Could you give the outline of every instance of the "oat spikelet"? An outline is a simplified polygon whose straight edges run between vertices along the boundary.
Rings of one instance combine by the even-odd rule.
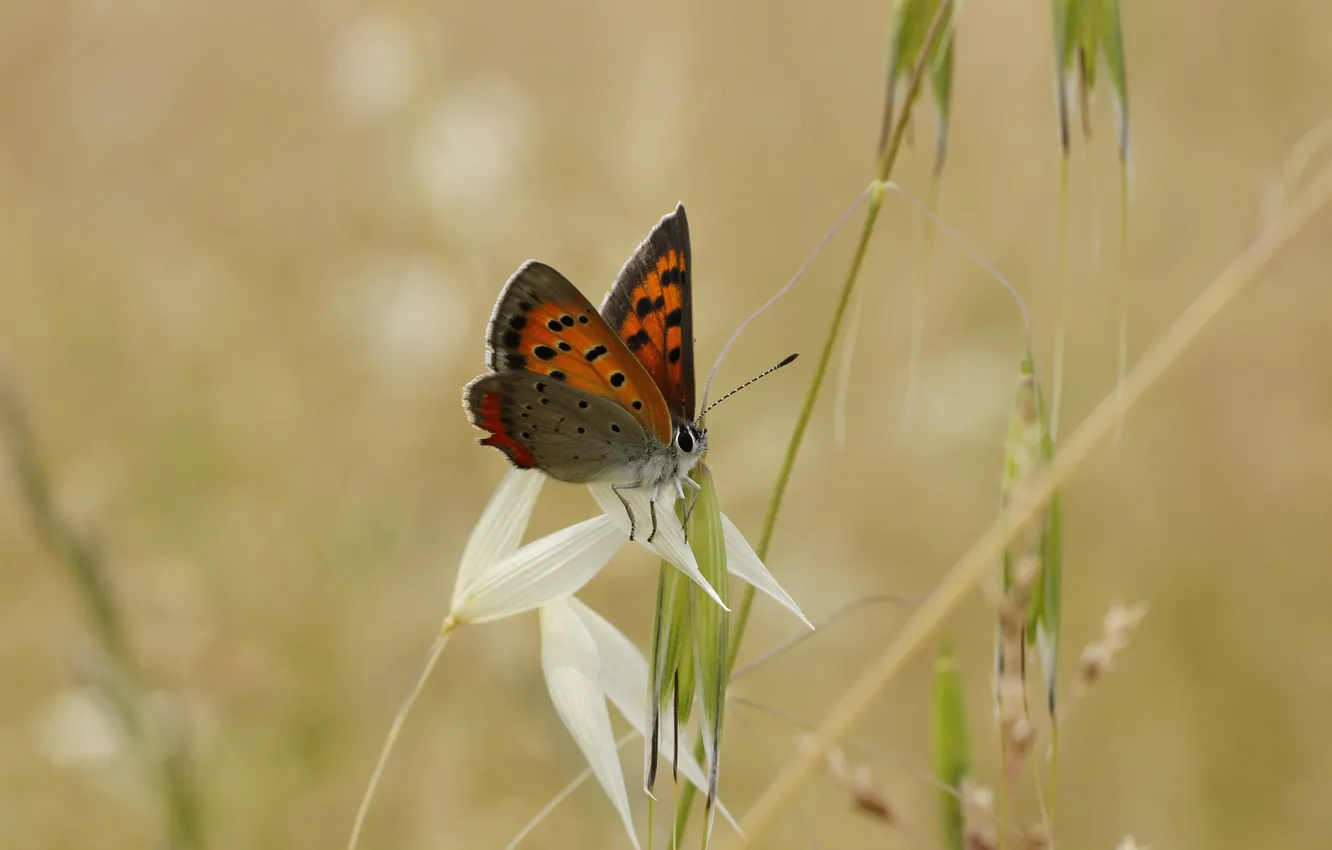
[[[1101,639],[1086,646],[1082,653],[1078,672],[1072,684],[1072,696],[1075,701],[1082,699],[1090,688],[1106,674],[1113,670],[1118,657],[1127,647],[1135,631],[1148,612],[1148,607],[1144,602],[1129,606],[1115,604],[1105,616],[1103,624],[1104,633]]]
[[[1027,828],[1022,835],[1019,846],[1026,850],[1049,850],[1053,845],[1052,837],[1048,826],[1044,824],[1036,824]]]
[[[854,807],[859,812],[890,826],[900,825],[900,820],[895,809],[887,797],[875,784],[870,766],[863,764],[854,766],[840,747],[833,747],[828,752],[825,759],[829,776],[838,785],[850,793]],[[796,737],[797,748],[807,751],[812,745],[815,736],[811,732]]]
[[[995,820],[993,792],[989,789],[974,783],[971,779],[967,779],[962,782],[961,790],[964,827],[964,845],[967,850],[995,850],[998,846],[993,825]]]

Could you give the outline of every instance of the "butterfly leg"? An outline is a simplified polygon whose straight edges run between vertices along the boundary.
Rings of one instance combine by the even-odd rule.
[[[630,523],[629,539],[631,542],[635,540],[635,535],[636,525],[635,516],[628,502],[620,492],[621,490],[636,489],[642,487],[642,481],[619,484],[612,484],[611,488],[624,507]],[[654,514],[654,534],[655,532],[655,512]],[[651,537],[648,538],[650,543]]]
[[[651,543],[655,537],[658,527],[656,512],[656,495],[655,492],[649,503],[650,515],[652,526],[651,531],[647,538],[647,542]]]
[[[683,522],[685,533],[686,543],[688,539],[688,524],[694,508],[701,493],[701,486],[685,475],[677,483],[680,493],[681,500],[686,502]],[[683,490],[683,484],[688,484],[693,488],[692,499],[686,499]]]

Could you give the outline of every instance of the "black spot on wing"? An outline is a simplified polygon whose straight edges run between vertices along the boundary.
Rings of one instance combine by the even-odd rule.
[[[588,362],[593,362],[599,358],[607,354],[608,350],[605,345],[598,345],[588,350],[583,354]]]
[[[645,317],[651,313],[653,309],[653,302],[651,298],[644,297],[639,299],[635,307],[635,311],[640,319]]]
[[[557,352],[553,349],[544,345],[538,345],[533,350],[533,354],[538,358],[544,361],[549,361],[553,359],[557,356]]]
[[[625,339],[626,344],[632,352],[636,352],[645,345],[651,342],[651,336],[644,330],[640,329],[639,331],[631,335]]]

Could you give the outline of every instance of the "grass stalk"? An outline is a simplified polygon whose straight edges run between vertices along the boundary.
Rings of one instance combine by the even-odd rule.
[[[908,373],[907,385],[902,416],[902,433],[908,430],[913,416],[918,396],[922,364],[928,293],[933,263],[935,228],[927,222],[922,237],[921,266],[914,281],[912,316],[909,338]],[[937,169],[932,176],[927,203],[931,211],[937,210],[942,175]]]
[[[1058,438],[1063,389],[1063,380],[1066,350],[1068,283],[1067,252],[1068,232],[1069,157],[1066,152],[1061,158],[1058,221],[1057,269],[1058,307],[1054,342],[1050,431],[1052,438]]]

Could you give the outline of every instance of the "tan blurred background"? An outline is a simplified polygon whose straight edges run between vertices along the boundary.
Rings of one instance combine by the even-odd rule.
[[[880,116],[889,3],[409,3],[12,0],[0,7],[0,349],[26,400],[62,506],[97,532],[147,676],[185,711],[210,848],[340,847],[382,736],[445,610],[463,540],[506,465],[478,445],[459,405],[460,386],[483,368],[482,331],[501,283],[524,258],[542,257],[598,298],[635,244],[678,199],[688,206],[697,268],[698,358],[704,371],[736,324],[786,280],[869,178]],[[1328,558],[1332,471],[1332,246],[1326,214],[1131,414],[1120,446],[1100,452],[1065,491],[1068,658],[1095,636],[1112,601],[1149,601],[1153,611],[1127,656],[1065,728],[1059,815],[1062,846],[1108,849],[1127,832],[1155,848],[1327,847],[1332,840],[1332,578]],[[1299,136],[1332,113],[1332,9],[1318,0],[1247,3],[1126,3],[1135,164],[1130,255],[1119,252],[1112,116],[1104,94],[1095,107],[1096,179],[1077,145],[1071,202],[1071,329],[1065,431],[1114,386],[1114,287],[1128,287],[1135,357],[1259,228],[1262,188]],[[920,264],[921,219],[891,198],[866,269],[844,448],[834,444],[832,392],[825,393],[793,480],[769,566],[814,619],[869,593],[923,594],[996,513],[1004,424],[1022,336],[1011,300],[954,245],[938,240],[921,399],[908,430],[901,429],[912,278]],[[34,539],[11,475],[0,488],[0,847],[158,847],[159,801],[79,682],[91,650],[89,622],[69,579]],[[500,848],[582,765],[540,678],[535,615],[460,632],[410,722],[369,823],[365,847]],[[940,208],[1029,298],[1044,375],[1054,322],[1058,180],[1047,4],[968,3],[961,18],[952,149]],[[756,540],[775,471],[815,363],[858,224],[851,224],[788,297],[745,337],[720,374],[727,387],[795,349],[808,356],[712,416],[712,461],[726,511]],[[863,758],[910,826],[894,831],[853,814],[848,796],[823,777],[810,781],[764,848],[936,846],[928,771],[929,665],[923,658],[883,696],[856,734],[879,752]],[[901,609],[881,604],[847,619],[748,678],[739,693],[816,720],[901,623]],[[730,714],[722,795],[742,812],[793,747],[793,725],[740,706]],[[955,618],[982,780],[996,778],[988,695],[992,617],[978,596]],[[646,646],[657,568],[643,552],[626,550],[581,596]],[[610,804],[586,786],[526,843],[547,849],[626,846]],[[591,515],[583,489],[548,486],[533,531]],[[792,617],[760,600],[744,658],[800,631]],[[929,170],[929,121],[921,121],[897,176],[923,195]],[[641,749],[624,755],[632,786]]]

